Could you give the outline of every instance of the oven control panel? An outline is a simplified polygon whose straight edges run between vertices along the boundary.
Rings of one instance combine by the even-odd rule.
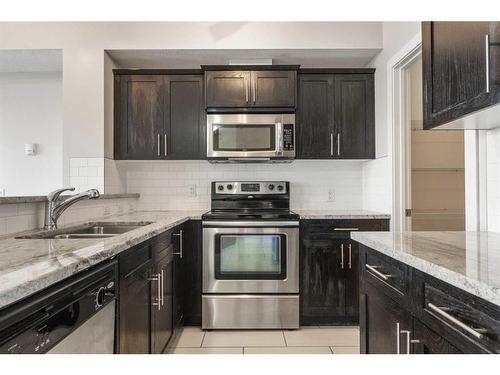
[[[247,181],[241,182],[218,181],[213,183],[215,188],[215,194],[238,194],[242,195],[257,194],[287,194],[287,186],[286,182],[282,181],[251,182]]]

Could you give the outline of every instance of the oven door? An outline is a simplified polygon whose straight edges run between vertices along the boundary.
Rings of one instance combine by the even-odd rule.
[[[207,157],[210,159],[268,158],[291,157],[295,156],[292,137],[295,118],[295,114],[209,114],[207,117]],[[286,122],[287,134],[288,138],[284,140],[284,122]],[[287,146],[285,151],[284,147],[285,143]]]
[[[284,227],[269,222],[225,223],[223,227],[207,223],[203,227],[203,293],[298,293],[299,283],[298,222],[284,222]]]

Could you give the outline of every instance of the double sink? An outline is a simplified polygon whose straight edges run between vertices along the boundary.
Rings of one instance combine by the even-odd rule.
[[[115,224],[117,223],[94,222],[83,225],[48,231],[45,230],[15,237],[19,239],[98,239],[114,237],[152,223],[153,222],[125,223]]]

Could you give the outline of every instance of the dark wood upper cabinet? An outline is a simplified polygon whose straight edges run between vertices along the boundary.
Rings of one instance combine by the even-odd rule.
[[[209,70],[205,72],[206,98],[206,108],[294,108],[296,100],[296,79],[297,73],[293,70],[240,70],[236,71],[226,70]]]
[[[336,158],[345,159],[370,159],[375,157],[375,124],[374,101],[374,78],[373,74],[345,74],[341,75],[335,75],[335,93],[334,98],[336,139],[334,140],[335,148],[334,153]]]
[[[115,114],[114,155],[115,159],[141,160],[170,159],[177,160],[197,160],[206,158],[205,143],[205,132],[203,88],[203,75],[153,75],[149,74],[137,75],[116,74],[115,79]]]
[[[167,159],[180,160],[197,160],[206,158],[206,143],[205,120],[203,102],[203,77],[199,75],[182,75],[174,76],[170,75],[165,77],[165,131],[164,142],[166,142],[166,146],[163,151]]]
[[[299,74],[299,94],[297,124],[298,132],[298,159],[370,159],[375,157],[375,125],[374,102],[374,73],[360,74]]]
[[[245,107],[249,105],[250,101],[250,91],[251,71],[208,71],[205,73],[206,93],[206,107]]]
[[[297,86],[296,83],[296,71],[254,71],[252,74],[252,82],[253,86],[252,90],[252,101],[254,106],[261,107],[295,107]]]
[[[430,129],[447,123],[447,127],[458,128],[486,128],[498,126],[487,121],[470,121],[466,124],[459,121],[454,121],[479,110],[500,102],[500,22],[422,22],[423,102],[423,112],[424,129]]]
[[[164,113],[162,104],[163,100],[163,77],[154,75],[131,75],[127,76],[115,76],[115,144],[114,151],[115,159],[130,159],[141,160],[156,159],[160,157],[160,136],[163,132]]]
[[[334,79],[333,75],[309,74],[311,75],[299,75],[299,92],[298,111],[296,120],[297,124],[298,144],[297,159],[328,159],[333,157],[333,147],[331,143],[335,131],[334,122]]]

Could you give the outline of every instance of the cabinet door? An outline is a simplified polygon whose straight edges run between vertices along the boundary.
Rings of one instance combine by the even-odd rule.
[[[367,159],[375,157],[375,128],[374,105],[374,76],[371,74],[337,74],[335,78],[335,124],[334,157],[341,159]]]
[[[251,105],[255,107],[295,107],[296,97],[296,71],[254,71],[252,74]]]
[[[361,343],[361,353],[372,354],[394,354],[406,352],[405,342],[402,338],[402,330],[411,330],[411,316],[401,305],[377,290],[377,288],[365,281],[361,297],[360,327]]]
[[[183,265],[184,269],[183,276],[183,288],[184,292],[183,299],[183,305],[184,325],[201,325],[202,311],[202,233],[202,225],[200,220],[191,220],[184,224],[184,238],[185,251],[183,255]]]
[[[460,354],[461,352],[448,341],[422,323],[417,319],[413,319],[413,323],[412,340],[417,340],[418,342],[411,343],[411,354]]]
[[[245,107],[249,105],[250,101],[250,81],[251,71],[208,71],[205,73],[206,95],[206,107],[218,108]]]
[[[199,75],[178,75],[176,76],[167,76],[165,88],[165,132],[163,142],[165,142],[162,152],[167,159],[182,160],[202,159],[206,158],[205,127],[203,101],[203,77]]]
[[[162,76],[148,75],[115,76],[115,159],[125,159],[148,160],[162,158],[161,146],[164,120],[162,90],[164,80]]]
[[[173,271],[173,258],[171,253],[157,263],[156,268],[156,272],[160,277],[159,282],[153,282],[152,297],[155,302],[159,297],[160,304],[152,307],[152,322],[151,327],[152,353],[161,354],[169,341],[173,333],[173,297],[172,293]]]
[[[424,119],[424,129],[428,129],[458,118],[464,115],[498,102],[500,92],[498,84],[500,76],[498,66],[499,56],[497,40],[500,35],[499,23],[477,22],[422,22],[422,29],[423,99]]]
[[[359,252],[357,242],[350,240],[344,241],[344,250],[346,259],[344,276],[345,284],[345,314],[346,320],[355,323],[359,321]]]
[[[301,319],[301,324],[329,324],[334,323],[343,318],[345,313],[345,294],[344,281],[341,274],[340,263],[341,259],[340,248],[340,242],[333,240],[323,240],[305,239],[301,251],[301,264],[302,264],[300,309]]]
[[[173,281],[172,285],[173,291],[173,325],[174,335],[177,334],[182,327],[183,323],[183,292],[184,294],[183,285],[183,264],[184,242],[184,226],[181,226],[174,230],[174,235],[179,239],[175,243],[175,247],[173,267]]]
[[[154,301],[151,298],[152,294],[150,278],[152,274],[152,266],[144,266],[132,274],[120,281],[120,314],[119,319],[120,329],[119,352],[123,354],[146,354],[150,353],[150,326],[151,306]]]
[[[297,159],[328,159],[333,158],[334,154],[334,80],[333,75],[313,75],[300,75],[299,82],[298,120],[297,122],[298,134],[297,141],[298,150]]]

